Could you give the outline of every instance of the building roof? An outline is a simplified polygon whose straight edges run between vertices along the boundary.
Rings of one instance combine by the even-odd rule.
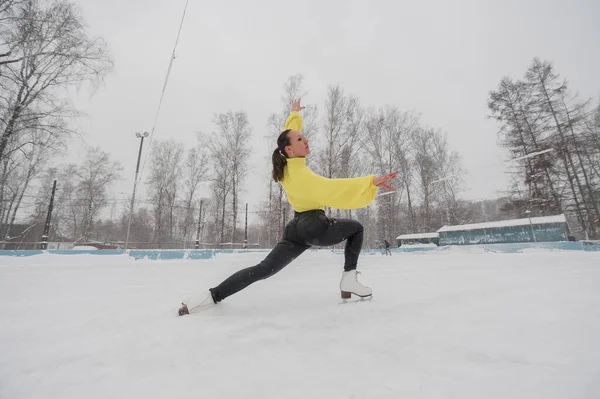
[[[439,234],[436,232],[432,233],[424,233],[408,234],[404,234],[397,237],[396,239],[421,239],[434,238],[438,238]]]
[[[566,218],[564,214],[551,216],[526,218],[480,223],[460,225],[450,226],[444,226],[438,230],[438,233],[445,232],[458,231],[475,230],[507,227],[528,226],[530,223],[536,225],[558,223],[566,223]]]

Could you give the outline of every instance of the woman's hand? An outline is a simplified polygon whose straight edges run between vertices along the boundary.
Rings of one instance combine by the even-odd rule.
[[[305,108],[306,107],[301,106],[301,98],[292,101],[292,106],[291,111],[295,112],[299,112]]]
[[[373,183],[375,185],[378,187],[382,187],[386,188],[393,191],[393,187],[392,187],[386,183],[396,178],[398,172],[393,172],[386,175],[374,178]]]

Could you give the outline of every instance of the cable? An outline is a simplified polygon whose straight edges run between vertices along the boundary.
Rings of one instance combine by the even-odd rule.
[[[153,136],[155,131],[161,108],[164,97],[168,83],[173,63],[176,57],[176,51],[186,14],[189,1],[190,0],[186,0],[184,9],[176,39],[173,49],[164,83],[159,101],[152,128],[150,133],[149,140],[148,148],[150,149],[152,145]],[[146,151],[139,176],[139,180],[141,181],[145,168],[147,158],[150,151]]]

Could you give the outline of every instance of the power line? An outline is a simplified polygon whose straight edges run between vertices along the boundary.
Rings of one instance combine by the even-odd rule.
[[[176,51],[186,14],[189,1],[190,0],[186,0],[184,9],[176,39],[172,52],[167,72],[161,93],[158,105],[153,124],[150,134],[149,139],[149,148],[153,147],[152,146],[153,138],[159,116],[162,104],[168,83],[173,63],[176,57]],[[144,172],[147,159],[150,151],[147,151],[144,157],[144,161],[143,161],[139,179],[141,180]]]

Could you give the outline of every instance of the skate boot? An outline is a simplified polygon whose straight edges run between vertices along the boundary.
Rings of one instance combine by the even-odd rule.
[[[181,316],[207,309],[215,305],[216,303],[212,294],[213,293],[209,291],[208,295],[202,299],[193,299],[186,301],[187,303],[183,302],[181,307],[178,311],[178,316]]]
[[[344,271],[342,277],[340,284],[341,294],[342,299],[347,299],[351,298],[351,294],[357,295],[362,298],[366,297],[370,297],[372,294],[372,289],[363,285],[357,281],[357,274],[360,273],[356,270],[349,271]]]
[[[178,314],[179,316],[188,315],[189,313],[189,312],[188,308],[186,304],[182,302],[182,307],[179,309]]]

